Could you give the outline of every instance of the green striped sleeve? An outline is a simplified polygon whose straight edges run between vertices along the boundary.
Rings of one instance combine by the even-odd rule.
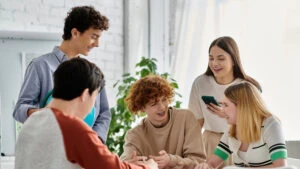
[[[218,148],[217,147],[214,151],[214,154],[221,158],[224,162],[225,161],[228,159],[229,155],[225,152]]]
[[[278,159],[283,159],[287,158],[287,151],[285,150],[281,150],[283,151],[278,151],[271,154],[271,161],[274,161]]]

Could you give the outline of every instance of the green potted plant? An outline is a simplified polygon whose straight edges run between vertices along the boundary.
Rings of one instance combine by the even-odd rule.
[[[127,73],[122,76],[123,79],[116,82],[113,87],[118,89],[117,96],[117,101],[116,106],[110,109],[112,117],[110,127],[108,134],[107,143],[106,141],[108,147],[111,151],[116,153],[120,156],[123,152],[123,147],[125,140],[124,140],[126,132],[131,128],[133,123],[139,118],[145,116],[145,113],[141,113],[136,116],[133,115],[132,116],[125,103],[125,99],[127,95],[130,88],[135,81],[150,74],[157,74],[167,79],[171,83],[175,90],[175,98],[181,98],[181,95],[177,92],[178,88],[178,85],[176,81],[170,77],[169,73],[159,74],[157,71],[157,66],[156,64],[157,60],[153,58],[148,58],[142,57],[140,63],[139,61],[136,65],[135,75],[130,75],[132,74]],[[174,101],[175,105],[173,106],[179,108],[181,104],[181,101]]]

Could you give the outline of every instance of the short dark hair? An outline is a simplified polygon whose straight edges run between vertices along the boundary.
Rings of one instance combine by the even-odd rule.
[[[99,89],[99,93],[102,90],[105,84],[104,76],[100,69],[94,64],[85,59],[77,57],[61,63],[54,73],[54,79],[53,98],[57,98],[65,100],[71,100],[81,95],[83,91],[87,88],[89,89],[89,94],[92,94],[95,90]]]
[[[94,7],[90,6],[80,6],[76,7],[73,7],[68,13],[67,17],[65,18],[64,29],[64,33],[62,37],[65,41],[71,39],[71,31],[74,27],[75,28],[80,32],[82,33],[86,31],[87,29],[91,28],[103,30],[107,30],[109,26],[109,21],[107,17],[102,15],[99,11],[95,10]]]

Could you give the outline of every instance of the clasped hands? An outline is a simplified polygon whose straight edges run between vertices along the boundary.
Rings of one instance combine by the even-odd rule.
[[[215,169],[207,163],[203,162],[204,163],[197,163],[197,164],[194,169]]]
[[[154,156],[150,155],[149,157],[145,156],[137,156],[135,151],[132,153],[131,160],[128,160],[128,162],[140,164],[147,163],[149,161],[154,160],[157,164],[159,169],[163,169],[163,168],[167,167],[171,160],[170,156],[169,155],[165,150],[161,150],[159,153],[159,156]]]

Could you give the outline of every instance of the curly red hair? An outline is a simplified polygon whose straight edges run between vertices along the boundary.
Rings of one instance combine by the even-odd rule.
[[[125,97],[125,101],[128,105],[128,107],[131,113],[136,114],[144,108],[148,102],[154,99],[156,100],[161,97],[167,97],[169,102],[172,102],[172,100],[174,96],[174,89],[170,83],[164,78],[158,75],[149,75],[145,77],[138,80],[132,85],[126,98]]]

